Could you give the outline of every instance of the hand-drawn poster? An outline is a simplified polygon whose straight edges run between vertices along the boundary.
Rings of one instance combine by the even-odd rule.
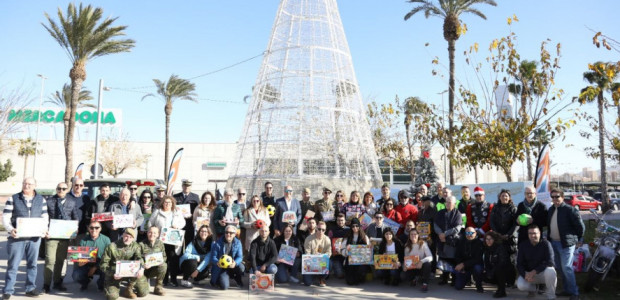
[[[118,229],[119,228],[130,228],[134,226],[134,215],[128,214],[115,214],[113,220],[113,227]]]
[[[98,248],[94,247],[70,246],[69,245],[67,253],[67,259],[75,263],[92,262],[96,262],[98,252]]]
[[[133,261],[123,260],[121,261],[117,261],[116,263],[115,274],[116,275],[120,277],[137,277],[138,273],[140,269],[140,261]]]
[[[178,246],[182,245],[185,232],[184,230],[170,228],[164,227],[160,235],[160,239],[164,244],[168,244]]]
[[[350,265],[373,265],[373,245],[347,245],[348,260]]]
[[[364,213],[359,219],[361,226],[363,230],[367,230],[366,229],[373,221],[372,217],[365,213]]]
[[[282,260],[282,264],[283,263],[293,266],[298,250],[296,247],[293,247],[282,244],[279,253],[278,258]]]
[[[145,262],[145,267],[149,268],[154,266],[158,266],[164,263],[163,253],[161,252],[154,252],[156,253],[146,254],[144,258]]]
[[[398,255],[396,254],[385,254],[383,255],[374,255],[374,263],[375,269],[379,270],[382,269],[398,269],[398,262],[399,264]]]
[[[305,275],[318,274],[316,275],[325,274],[329,274],[329,256],[326,254],[319,254],[315,255],[302,255],[302,274]]]
[[[299,230],[306,231],[307,229],[307,223],[309,219],[314,218],[315,214],[315,212],[311,210],[308,210],[301,223],[299,226]]]
[[[384,221],[383,221],[386,226],[390,227],[394,235],[395,237],[401,225],[395,221],[392,220],[388,218],[384,218]]]
[[[184,218],[191,218],[192,216],[190,206],[190,204],[179,204],[181,205],[176,205],[176,209],[179,211],[180,211]]]
[[[296,213],[293,211],[287,211],[282,213],[282,223],[288,223],[296,225],[297,219]]]
[[[332,238],[332,251],[333,255],[346,255],[346,245],[347,243],[345,238]]]
[[[322,218],[324,222],[328,222],[333,221],[335,220],[334,211],[323,211],[325,212],[321,212]]]
[[[411,255],[413,256],[405,256],[404,259],[404,265],[406,269],[406,270],[410,270],[415,269],[416,266],[419,262],[420,261],[419,256],[415,255]]]
[[[93,213],[92,216],[91,221],[99,221],[97,222],[112,221],[114,218],[112,212],[106,212],[104,213]]]
[[[45,218],[26,218],[18,217],[16,221],[16,229],[18,238],[31,237],[41,237],[44,235],[48,228]]]
[[[51,219],[49,228],[48,232],[49,238],[58,239],[72,239],[77,236],[78,226],[78,220],[67,220]]]
[[[210,224],[210,218],[209,216],[205,216],[203,217],[197,217],[194,226],[195,224],[195,229],[197,230],[204,225],[209,226]]]
[[[430,222],[419,222],[417,226],[417,230],[420,236],[420,239],[427,240],[430,238],[431,231],[431,227]]]
[[[250,274],[249,279],[249,287],[250,291],[255,292],[272,292],[275,290],[274,283],[274,274],[264,274],[258,275],[254,274]]]

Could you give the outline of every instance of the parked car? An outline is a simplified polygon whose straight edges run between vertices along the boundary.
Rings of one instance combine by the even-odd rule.
[[[578,210],[584,210],[595,209],[600,212],[602,208],[602,202],[597,200],[592,197],[583,195],[564,195],[564,202],[574,207]]]
[[[616,211],[620,209],[620,192],[618,191],[608,191],[607,194],[609,198],[611,208]],[[594,194],[594,198],[597,200],[602,202],[601,198],[602,198],[602,192],[598,192]]]

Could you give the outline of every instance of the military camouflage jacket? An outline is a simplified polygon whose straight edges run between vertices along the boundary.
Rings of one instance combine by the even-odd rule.
[[[111,277],[115,274],[116,268],[116,262],[123,260],[139,260],[142,266],[144,262],[142,254],[142,249],[138,243],[134,242],[128,245],[124,244],[122,239],[108,245],[106,248],[100,264],[100,268],[106,275]]]
[[[145,240],[139,243],[139,245],[141,249],[141,253],[143,258],[148,254],[152,254],[154,253],[161,252],[163,255],[164,261],[167,261],[166,253],[165,250],[164,245],[162,241],[158,239],[155,242],[151,247],[151,245],[148,240]]]

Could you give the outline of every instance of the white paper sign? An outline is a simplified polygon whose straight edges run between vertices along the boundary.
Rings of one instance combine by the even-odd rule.
[[[16,221],[16,225],[17,235],[18,238],[33,237],[40,237],[44,235],[48,228],[44,218],[26,218],[18,217]]]
[[[118,229],[119,228],[129,228],[134,226],[134,216],[130,214],[115,214],[114,216],[113,223],[113,227]]]
[[[77,234],[78,228],[78,222],[80,221],[74,220],[67,220],[51,219],[48,232],[49,238],[58,239],[70,239],[74,238]]]

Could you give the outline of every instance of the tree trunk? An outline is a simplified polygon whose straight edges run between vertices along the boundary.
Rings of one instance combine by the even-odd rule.
[[[450,71],[449,80],[449,108],[448,119],[449,123],[448,134],[448,141],[450,154],[450,158],[452,155],[454,150],[453,131],[454,105],[455,78],[455,40],[448,40],[449,64],[449,73]],[[451,159],[449,159],[449,164],[450,186],[455,184],[455,172],[453,164]]]
[[[73,140],[75,128],[75,115],[77,107],[79,97],[79,93],[82,87],[83,82],[83,78],[78,76],[78,77],[74,79],[74,69],[78,68],[78,66],[74,66],[69,74],[72,79],[71,88],[71,100],[70,109],[66,114],[65,112],[64,121],[68,123],[68,127],[66,131],[65,148],[65,156],[66,160],[65,173],[65,182],[69,184],[73,175]]]
[[[169,169],[168,171],[169,155],[169,135],[170,117],[172,110],[172,105],[168,100],[165,106],[165,152],[164,173],[164,180],[166,181],[166,185],[168,185],[169,184],[168,179],[168,175]]]
[[[24,180],[27,176],[27,172],[28,168],[27,169],[28,161],[28,155],[25,155],[24,158],[24,167],[23,178]]]
[[[527,173],[527,179],[528,181],[532,181],[533,179],[533,171],[531,157],[531,149],[529,148],[529,138],[526,142],[528,145],[526,148],[526,155]]]
[[[479,182],[479,176],[478,172],[477,165],[474,165],[474,170],[475,180],[475,184],[478,184]]]
[[[609,208],[609,200],[607,196],[607,184],[606,167],[605,140],[604,102],[602,90],[598,95],[597,99],[598,109],[599,144],[600,156],[601,178],[601,197],[603,204],[603,211],[607,211]]]
[[[415,172],[413,156],[412,151],[412,146],[413,146],[411,142],[409,128],[410,130],[410,125],[406,124],[405,125],[407,143],[407,147],[409,152],[409,162],[408,164],[409,168],[408,172],[410,173],[411,177],[411,183],[415,182]]]
[[[511,166],[510,166],[506,168],[503,168],[503,171],[507,179],[507,182],[512,182]]]

